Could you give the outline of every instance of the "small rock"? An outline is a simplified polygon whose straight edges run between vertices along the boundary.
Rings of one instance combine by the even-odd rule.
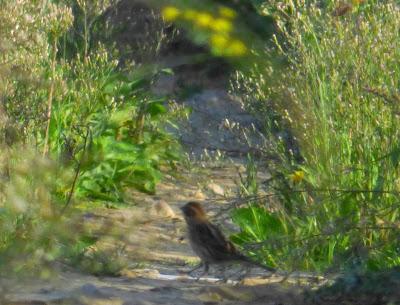
[[[213,183],[209,183],[207,186],[209,190],[210,189],[214,194],[221,196],[224,196],[225,194],[224,189],[220,186],[217,184]]]
[[[87,212],[83,214],[84,219],[88,219],[87,220],[96,218],[97,216],[97,215],[91,212]]]
[[[176,194],[174,195],[174,199],[177,201],[187,201],[187,197],[188,199],[187,195],[182,193],[183,194]]]
[[[104,297],[104,295],[95,285],[88,283],[86,284],[84,284],[80,289],[80,290],[84,295],[92,297]]]
[[[175,213],[167,202],[161,199],[159,200],[153,204],[151,210],[152,214],[163,217],[175,219],[177,217]]]
[[[202,200],[206,199],[206,197],[202,191],[201,190],[197,190],[193,195],[193,198],[198,200]]]

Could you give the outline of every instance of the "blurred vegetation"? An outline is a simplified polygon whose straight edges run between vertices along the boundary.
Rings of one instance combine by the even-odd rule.
[[[2,183],[0,217],[1,238],[0,251],[0,268],[12,271],[27,271],[32,270],[39,271],[43,270],[38,265],[52,263],[58,255],[63,244],[70,243],[76,238],[75,234],[68,234],[67,226],[71,224],[69,220],[59,221],[64,218],[60,214],[60,201],[57,194],[62,193],[63,183],[69,180],[69,172],[59,172],[51,161],[36,156],[34,152],[24,148],[25,152],[19,154],[11,149],[9,159],[1,164],[7,166],[8,172],[7,183]]]
[[[179,26],[184,27],[189,33],[194,42],[200,45],[207,45],[214,56],[226,57],[232,60],[239,57],[241,61],[234,61],[239,66],[241,62],[247,64],[251,61],[255,60],[251,51],[253,51],[260,47],[272,34],[274,29],[274,23],[272,17],[260,15],[257,8],[251,2],[252,1],[221,1],[218,6],[218,1],[210,1],[201,3],[182,1],[171,1],[175,5],[167,5],[162,8],[162,15],[166,21],[173,22]]]

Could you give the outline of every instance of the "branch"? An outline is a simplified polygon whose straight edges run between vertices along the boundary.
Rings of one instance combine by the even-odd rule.
[[[90,130],[88,126],[87,128],[87,131],[85,136],[84,139],[84,143],[82,155],[77,167],[72,185],[67,199],[66,203],[61,211],[61,215],[63,214],[70,204],[77,180],[80,173],[81,165],[85,157],[86,150],[87,144],[87,138],[88,140]]]

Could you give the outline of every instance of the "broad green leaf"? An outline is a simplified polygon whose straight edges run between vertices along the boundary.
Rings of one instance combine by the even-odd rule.
[[[165,107],[162,102],[156,101],[154,102],[150,102],[147,106],[147,111],[151,116],[155,116],[166,113],[167,111]]]

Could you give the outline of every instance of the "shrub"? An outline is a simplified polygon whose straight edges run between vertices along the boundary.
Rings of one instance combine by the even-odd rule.
[[[78,59],[70,64],[64,64],[62,68],[65,90],[64,94],[56,97],[50,129],[50,145],[55,156],[60,156],[65,165],[72,164],[78,169],[77,195],[106,200],[123,201],[123,192],[126,187],[132,187],[145,192],[154,193],[156,184],[161,179],[161,166],[165,169],[179,159],[180,150],[179,145],[170,134],[165,131],[166,124],[175,116],[172,112],[168,112],[164,100],[151,98],[145,91],[150,78],[126,75],[118,70],[116,61],[110,61],[106,52],[100,52],[82,61]]]
[[[49,38],[58,36],[70,26],[73,18],[71,11],[65,6],[48,3],[42,5],[31,1],[19,0],[16,2],[2,1],[0,5],[0,22],[2,26],[0,30],[0,50],[2,55],[0,59],[0,79],[1,101],[0,112],[4,115],[3,124],[7,119],[7,126],[0,126],[7,129],[9,142],[15,142],[21,137],[27,139],[29,133],[33,133],[44,126],[46,100],[42,96],[37,94],[38,90],[49,89],[48,82],[44,79],[51,62],[49,55],[54,51],[49,43]]]

